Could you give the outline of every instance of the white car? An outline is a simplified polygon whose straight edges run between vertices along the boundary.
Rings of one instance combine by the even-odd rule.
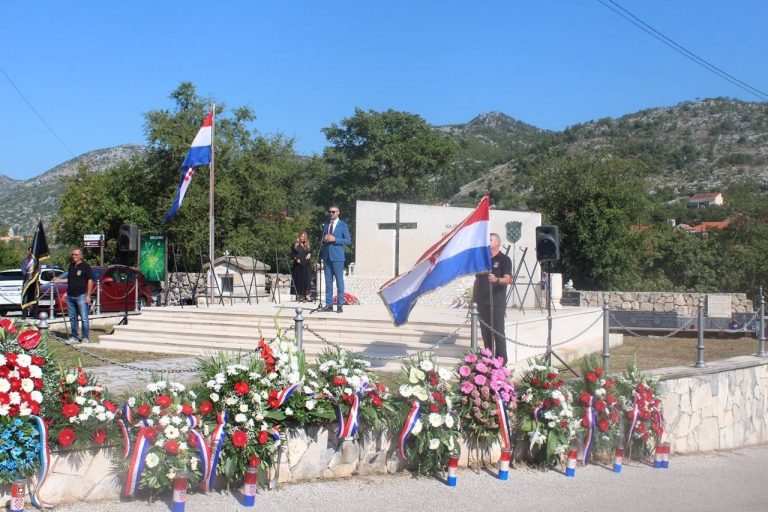
[[[23,284],[23,275],[21,269],[11,269],[0,272],[0,315],[4,315],[9,311],[17,311],[21,309],[21,296]],[[45,267],[41,270],[40,285],[48,284],[55,277],[61,275],[65,271],[59,268]],[[45,298],[40,297],[42,303]]]

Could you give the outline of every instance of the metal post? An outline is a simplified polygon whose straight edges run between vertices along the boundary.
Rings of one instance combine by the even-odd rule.
[[[759,315],[758,338],[758,350],[755,356],[764,357],[768,356],[765,349],[766,336],[765,335],[765,303],[763,293],[763,287],[759,286]]]
[[[604,302],[603,307],[603,344],[602,363],[603,371],[607,374],[610,370],[610,345],[609,341],[610,313],[608,294],[604,294],[603,298]]]
[[[706,367],[704,360],[704,297],[700,296],[698,302],[698,318],[697,333],[698,337],[697,352],[697,359],[694,368],[701,368]]]
[[[478,313],[477,303],[472,302],[470,306],[470,320],[471,318],[470,327],[471,347],[473,351],[478,350],[478,339],[477,335],[478,321],[479,311]]]
[[[303,324],[304,320],[302,315],[303,309],[301,308],[295,308],[296,316],[294,317],[296,336],[296,344],[299,351],[303,350]]]

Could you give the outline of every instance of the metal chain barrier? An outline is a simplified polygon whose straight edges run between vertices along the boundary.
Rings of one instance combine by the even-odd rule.
[[[517,340],[506,337],[494,329],[479,317],[478,319],[479,323],[489,329],[494,335],[502,337],[507,341],[520,346],[536,349],[546,349],[547,345],[528,344]],[[602,311],[599,316],[591,323],[581,331],[575,335],[565,340],[556,343],[552,343],[549,347],[555,347],[564,345],[573,341],[581,336],[594,326],[599,321],[603,318]]]
[[[339,350],[356,357],[363,359],[386,361],[394,361],[407,359],[432,351],[452,338],[456,337],[461,329],[465,327],[471,320],[468,316],[465,321],[454,330],[435,343],[426,348],[413,353],[400,356],[387,356],[389,357],[368,355],[358,352],[353,352],[343,347],[339,344],[328,340],[307,325],[304,325],[304,329],[312,334],[324,343]]]
[[[86,355],[109,365],[112,365],[131,370],[150,373],[155,372],[174,374],[177,373],[189,373],[199,371],[197,367],[177,369],[168,369],[158,370],[157,368],[149,369],[112,360],[99,354],[89,351],[77,346],[70,344],[56,336],[50,336],[49,339],[52,338],[63,345],[78,353]]]

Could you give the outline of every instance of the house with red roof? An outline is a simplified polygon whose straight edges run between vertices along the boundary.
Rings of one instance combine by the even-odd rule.
[[[724,204],[722,193],[716,192],[697,194],[690,197],[687,202],[687,207],[692,208],[698,208],[716,206],[720,206]]]

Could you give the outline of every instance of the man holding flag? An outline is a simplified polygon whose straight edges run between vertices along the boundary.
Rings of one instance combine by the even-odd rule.
[[[481,332],[485,347],[493,352],[496,357],[501,357],[506,365],[507,359],[507,352],[504,323],[506,310],[506,295],[507,285],[512,284],[512,263],[510,258],[501,251],[501,239],[497,233],[490,233],[491,267],[490,273],[477,273],[473,289],[473,301],[477,304],[479,316],[481,323]]]
[[[35,317],[40,293],[39,285],[41,261],[49,258],[49,251],[47,241],[41,220],[39,222],[34,234],[32,246],[28,249],[28,254],[23,263],[22,271],[24,274],[24,283],[22,289],[22,318],[26,318],[29,315]]]
[[[378,292],[389,311],[395,325],[399,326],[407,322],[410,313],[420,296],[433,291],[449,283],[458,277],[491,271],[491,252],[489,242],[489,196],[485,195],[476,209],[441,240],[426,251],[417,262],[413,269],[392,279],[383,285]]]

